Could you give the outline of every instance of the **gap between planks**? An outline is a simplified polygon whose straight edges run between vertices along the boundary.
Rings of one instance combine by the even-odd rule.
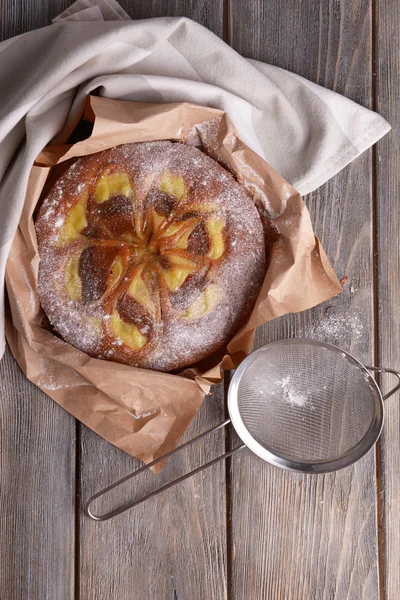
[[[377,157],[376,146],[374,145],[371,150],[371,188],[372,210],[372,229],[373,275],[372,279],[373,291],[373,312],[374,334],[373,340],[374,346],[374,364],[380,366],[379,337],[380,337],[379,316],[379,273],[378,250],[377,204]],[[384,600],[385,596],[385,591],[384,587],[385,579],[385,543],[383,529],[383,511],[382,500],[383,486],[381,468],[382,457],[380,440],[378,439],[376,446],[376,487],[377,517],[378,559],[379,583],[379,589],[380,599]],[[377,44],[376,25],[377,12],[375,2],[372,2],[371,7],[371,110],[376,111],[377,106],[376,75],[375,71],[376,67]],[[379,386],[381,386],[381,377],[377,373],[377,381]]]
[[[80,480],[81,476],[80,462],[81,456],[81,423],[76,419],[76,440],[75,463],[75,529],[74,533],[75,537],[74,539],[75,547],[74,570],[74,600],[80,600],[80,585],[81,581],[80,574],[80,526],[80,494],[81,484]]]

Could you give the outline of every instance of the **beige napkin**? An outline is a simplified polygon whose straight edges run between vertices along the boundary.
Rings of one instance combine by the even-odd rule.
[[[75,126],[87,95],[95,91],[105,97],[146,102],[191,102],[225,110],[235,124],[240,137],[304,195],[329,179],[391,129],[380,116],[341,96],[276,67],[243,58],[211,32],[187,18],[167,18],[131,21],[115,0],[79,0],[49,26],[0,43],[0,278],[3,279],[6,259],[22,210],[29,172],[37,155],[52,139],[62,143]],[[0,297],[0,354],[4,351],[2,301]],[[62,128],[64,137],[56,136]]]

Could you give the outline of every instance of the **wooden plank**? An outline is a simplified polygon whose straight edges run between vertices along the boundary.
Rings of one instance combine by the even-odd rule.
[[[51,24],[52,19],[62,12],[73,3],[73,0],[40,0],[36,2],[31,2],[28,0],[22,0],[18,2],[15,0],[3,0],[0,3],[1,9],[1,39],[6,39],[37,28],[46,26]]]
[[[226,526],[225,465],[220,463],[109,522],[96,523],[81,515],[81,598],[88,600],[108,600],[115,597],[119,600],[159,600],[164,597],[173,600],[223,600],[226,596]],[[139,467],[139,462],[111,446],[84,427],[81,434],[81,497],[83,501],[100,489]],[[110,501],[99,506],[110,508],[153,489],[194,468],[224,451],[224,431],[219,431],[214,436],[206,438],[193,447],[172,458],[161,474],[142,477],[133,485],[126,485],[112,497]],[[185,436],[187,440],[223,420],[223,391],[220,385],[206,401]]]
[[[0,365],[0,537],[1,557],[0,564],[0,597],[9,600],[42,600],[47,599],[72,600],[74,596],[75,498],[75,451],[74,442],[75,420],[25,378],[8,350]]]
[[[96,523],[81,514],[80,535],[81,543],[80,598],[87,600],[108,600],[113,597],[122,600],[158,600],[166,598],[173,600],[224,600],[227,596],[226,551],[227,545],[225,464],[221,463],[110,522]],[[97,490],[139,467],[139,462],[111,446],[83,426],[81,434],[80,494],[83,501]],[[211,3],[179,2],[148,2],[125,1],[120,4],[134,18],[176,15],[190,16],[220,34],[222,26],[222,1]],[[173,458],[159,477],[150,473],[135,485],[137,493],[156,487],[225,451],[224,431],[220,431],[212,438],[207,438],[191,449]],[[223,389],[221,385],[206,400],[186,435],[187,440],[224,419]],[[123,501],[129,498],[130,485],[114,495],[114,500]]]
[[[327,476],[306,476],[287,473],[269,465],[245,450],[233,460],[231,474],[232,484],[232,599],[239,600],[250,598],[308,600],[325,598],[374,600],[379,597],[379,564],[377,532],[377,495],[375,455],[373,449],[357,465]],[[371,101],[371,10],[369,0],[352,1],[351,5],[327,2],[313,3],[292,0],[246,3],[230,0],[230,42],[239,53],[287,68],[369,106]],[[336,343],[369,363],[373,358],[374,327],[372,245],[371,153],[366,153],[349,167],[306,199],[316,232],[320,237],[339,276],[349,276],[342,296],[304,314],[282,318],[259,330],[256,340],[257,347],[274,340],[294,336],[308,336]]]
[[[206,27],[212,31],[221,38],[223,34],[223,1],[219,0],[208,2],[199,2],[196,0],[151,0],[144,1],[126,0],[120,0],[120,4],[133,19],[142,19],[159,17],[180,16],[188,17]]]
[[[400,87],[400,37],[399,33],[400,11],[399,3],[383,0],[376,4],[376,34],[375,38],[376,54],[376,110],[386,118],[392,126],[393,131],[378,143],[376,169],[377,207],[378,296],[379,316],[379,327],[378,346],[380,363],[400,370],[400,330],[399,326],[400,304],[399,294],[400,284],[400,208],[399,199],[400,177],[400,149],[399,145],[400,123],[399,107]],[[400,412],[399,394],[385,402],[385,424],[381,441],[382,515],[384,559],[384,582],[385,598],[389,600],[399,597],[400,585]],[[385,392],[389,390],[392,382],[389,378],[382,381]]]
[[[8,350],[0,365],[0,534],[1,559],[0,564],[0,597],[15,600],[27,599],[34,600],[52,599],[67,600],[74,598],[75,545],[75,420],[26,379]],[[61,2],[19,3],[7,0],[0,3],[1,40],[31,29],[49,24],[51,17],[64,8]]]

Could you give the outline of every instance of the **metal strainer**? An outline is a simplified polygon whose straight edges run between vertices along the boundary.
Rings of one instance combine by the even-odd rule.
[[[323,342],[306,339],[291,339],[268,344],[249,355],[236,370],[229,386],[228,397],[229,419],[205,432],[92,496],[85,507],[88,515],[95,520],[102,521],[113,517],[137,505],[223,459],[246,446],[262,459],[282,468],[303,473],[327,473],[350,465],[362,457],[378,440],[383,424],[383,401],[400,389],[400,373],[388,368],[366,367],[350,354],[335,346]],[[156,490],[113,511],[103,515],[97,515],[92,512],[91,505],[96,499],[168,457],[226,425],[231,422],[243,443],[239,446]],[[370,371],[394,374],[399,382],[390,392],[383,396]]]

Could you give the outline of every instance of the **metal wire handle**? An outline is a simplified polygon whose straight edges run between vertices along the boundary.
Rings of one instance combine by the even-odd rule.
[[[398,381],[397,385],[389,391],[389,392],[382,396],[383,400],[387,399],[400,389],[400,372],[397,371],[389,368],[382,367],[366,366],[365,368],[368,370],[375,372],[382,373],[386,373],[395,375]]]
[[[230,418],[202,433],[171,451],[167,453],[148,464],[131,473],[92,496],[87,502],[85,506],[85,510],[89,517],[96,521],[106,521],[136,506],[187,479],[207,468],[229,457],[235,452],[245,447],[244,443],[206,463],[203,465],[176,479],[150,493],[143,496],[111,512],[101,515],[97,515],[92,512],[91,505],[95,500],[129,480],[146,471],[161,461],[166,459],[181,450],[191,445],[195,442],[224,427],[230,423]]]

